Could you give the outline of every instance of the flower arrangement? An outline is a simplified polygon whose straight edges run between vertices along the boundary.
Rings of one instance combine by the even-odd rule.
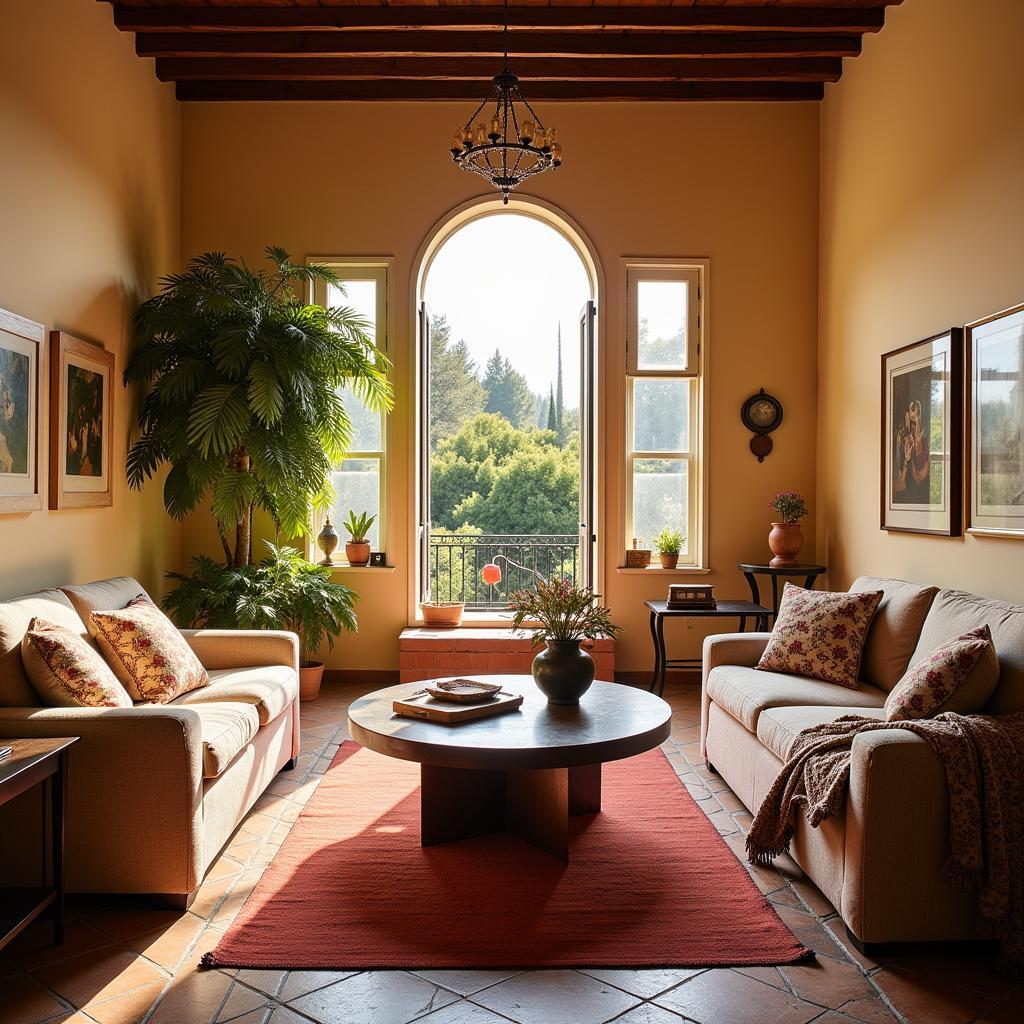
[[[770,503],[770,507],[778,517],[777,521],[784,524],[798,524],[808,513],[808,508],[805,499],[799,494],[795,492],[780,492]]]
[[[597,596],[588,588],[580,588],[564,577],[555,577],[549,580],[538,579],[535,588],[517,591],[510,596],[509,603],[514,612],[513,624],[518,630],[526,620],[538,622],[539,626],[532,639],[534,647],[548,641],[579,641],[587,639],[614,638],[622,628],[611,621],[610,610],[597,602]]]

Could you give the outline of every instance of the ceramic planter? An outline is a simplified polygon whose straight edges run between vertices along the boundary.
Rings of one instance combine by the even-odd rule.
[[[532,672],[535,682],[550,704],[563,705],[576,705],[595,680],[596,668],[590,655],[581,648],[581,640],[567,641],[546,641],[544,650],[537,655],[532,664]]]
[[[770,565],[775,566],[784,566],[796,564],[798,555],[802,548],[804,540],[800,523],[772,523],[772,528],[768,538],[768,543],[773,555]]]
[[[300,702],[311,702],[318,699],[320,689],[325,666],[323,662],[308,662],[300,666]]]
[[[660,557],[661,566],[666,569],[674,569],[677,567],[679,556],[679,552],[673,553],[661,553],[659,557]]]
[[[432,603],[421,603],[420,607],[424,625],[431,627],[456,627],[460,625],[465,604],[458,602],[434,602]]]
[[[346,556],[350,565],[357,566],[364,566],[368,564],[371,550],[369,542],[364,541],[360,542],[348,541],[345,546]]]

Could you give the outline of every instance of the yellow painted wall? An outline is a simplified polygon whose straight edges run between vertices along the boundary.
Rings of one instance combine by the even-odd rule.
[[[109,6],[76,0],[4,0],[0,5],[0,307],[58,329],[98,342],[116,353],[118,375],[124,367],[128,321],[138,297],[151,292],[159,276],[176,268],[180,258],[180,112],[171,88],[155,80],[152,62],[136,59],[131,38],[114,30]],[[141,495],[129,493],[123,471],[131,411],[127,393],[119,387],[115,394],[114,501],[112,508],[0,515],[0,545],[3,551],[0,598],[40,588],[119,574],[133,574],[159,594],[164,570],[180,565],[180,528],[164,514],[158,485]]]
[[[818,110],[815,104],[561,104],[541,113],[557,124],[566,149],[565,167],[532,183],[529,192],[557,205],[578,222],[597,248],[607,285],[599,299],[606,330],[602,371],[608,384],[600,425],[605,446],[606,600],[626,630],[618,645],[617,668],[636,671],[653,663],[643,599],[665,597],[670,576],[619,576],[622,503],[624,332],[623,290],[618,260],[623,256],[710,257],[710,413],[707,451],[710,464],[710,579],[722,596],[746,597],[746,585],[734,567],[738,561],[767,556],[768,499],[782,488],[813,494],[815,486],[818,131]],[[215,248],[256,260],[267,243],[282,244],[295,255],[392,256],[397,260],[395,328],[390,342],[398,383],[389,484],[394,511],[386,549],[398,569],[394,574],[346,573],[342,577],[362,594],[359,636],[343,639],[328,664],[342,669],[396,669],[398,632],[407,624],[407,597],[413,563],[407,524],[413,473],[413,397],[407,384],[414,337],[410,283],[417,251],[438,217],[482,191],[477,180],[453,168],[445,150],[452,129],[467,112],[462,104],[186,104],[183,109],[183,256]],[[749,435],[738,420],[741,402],[761,386],[778,395],[787,409],[773,455],[760,466],[747,450]],[[184,525],[183,555],[218,550],[210,518],[196,514]],[[680,654],[698,655],[700,634],[671,624],[670,641]],[[813,557],[813,519],[806,554]]]
[[[863,56],[846,64],[841,82],[827,88],[821,123],[820,351],[818,485],[818,551],[832,567],[832,586],[843,586],[861,572],[889,575],[971,590],[1012,601],[1024,601],[1024,541],[969,536],[957,539],[887,534],[879,530],[880,354],[1024,301],[1024,85],[1019,52],[1024,33],[1024,4],[1018,0],[911,0],[887,11],[885,31],[865,38]]]

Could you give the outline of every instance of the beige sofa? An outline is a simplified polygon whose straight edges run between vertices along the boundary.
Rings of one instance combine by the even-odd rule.
[[[985,711],[996,714],[1024,710],[1024,608],[960,592],[924,587],[903,581],[861,577],[851,590],[882,590],[885,594],[868,636],[861,667],[861,686],[855,690],[811,679],[754,670],[770,633],[709,636],[704,645],[701,743],[708,765],[721,775],[753,814],[761,804],[801,729],[851,713],[882,718],[885,698],[907,667],[949,639],[985,623],[990,626],[1001,667],[1000,683]],[[812,830],[801,816],[790,852],[840,914],[858,946],[896,942],[977,939],[975,897],[948,880],[943,869],[949,853],[948,798],[943,766],[926,741],[904,730],[874,731],[854,739],[849,792],[843,813]]]
[[[184,630],[184,636],[210,674],[210,685],[191,692],[166,705],[138,705],[130,709],[42,707],[21,664],[20,643],[32,617],[39,616],[87,635],[90,610],[121,608],[144,591],[134,579],[118,578],[80,586],[47,591],[0,603],[0,737],[81,737],[70,753],[66,832],[66,885],[71,892],[156,893],[162,902],[188,907],[207,870],[251,806],[279,771],[293,763],[299,752],[298,641],[288,632]],[[0,809],[0,834],[25,837],[21,843],[4,845],[3,868],[6,877],[38,871],[39,804],[20,799]]]

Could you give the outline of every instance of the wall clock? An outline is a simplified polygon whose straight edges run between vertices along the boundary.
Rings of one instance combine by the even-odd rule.
[[[758,393],[749,397],[743,404],[741,411],[742,424],[755,434],[750,441],[750,449],[760,463],[772,451],[773,443],[769,435],[780,426],[783,418],[783,409],[779,400],[761,388]]]

